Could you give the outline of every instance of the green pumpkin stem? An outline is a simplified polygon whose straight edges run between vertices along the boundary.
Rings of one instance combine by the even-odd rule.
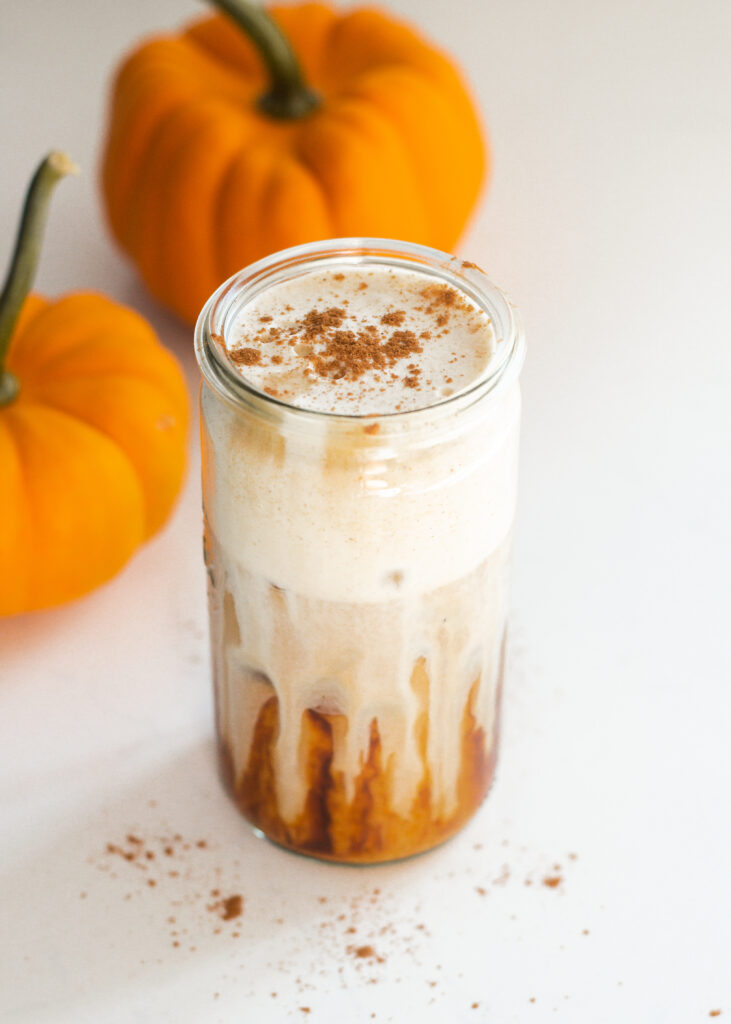
[[[214,6],[230,17],[250,39],[257,49],[270,75],[270,87],[258,100],[259,109],[268,116],[284,120],[301,118],[314,111],[320,104],[320,98],[306,84],[296,55],[288,39],[263,7],[245,0],[212,0]]]
[[[24,302],[32,286],[38,263],[50,197],[57,182],[67,174],[78,173],[78,168],[66,154],[54,151],[47,155],[36,170],[27,192],[11,262],[0,297],[0,407],[10,403],[17,396],[19,387],[17,379],[4,367],[13,332]]]

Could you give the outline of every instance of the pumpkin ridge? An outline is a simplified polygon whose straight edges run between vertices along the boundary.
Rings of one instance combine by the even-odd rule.
[[[154,383],[119,377],[104,382],[101,386],[87,379],[69,382],[55,393],[34,397],[47,411],[68,415],[104,437],[123,453],[133,468],[145,498],[144,510],[146,535],[155,532],[169,516],[184,477],[187,460],[184,446],[188,425],[187,420]]]
[[[186,103],[189,93],[178,86],[163,88],[166,84],[159,70],[168,63],[166,54],[179,50],[172,37],[162,37],[148,43],[126,60],[117,74],[112,93],[110,123],[102,157],[101,176],[109,222],[115,236],[125,249],[128,245],[126,226],[126,212],[137,187],[137,177],[151,140],[155,137],[159,123],[170,111]],[[161,59],[163,49],[166,57],[165,64]],[[150,110],[151,96],[154,100],[154,107]],[[131,133],[131,125],[135,125],[136,131]]]
[[[213,194],[213,216],[208,226],[210,240],[216,272],[219,282],[225,281],[230,275],[228,253],[219,230],[219,226],[222,222],[222,218],[226,216],[225,209],[227,197],[226,184],[233,175],[241,155],[238,151],[233,153],[225,165],[221,168],[221,172]]]
[[[66,375],[56,377],[57,381],[68,380],[72,382],[83,381],[89,383],[94,382],[98,384],[131,383],[140,383],[152,389],[167,403],[180,421],[187,429],[188,421],[187,389],[182,374],[179,380],[180,388],[169,386],[164,380],[150,377],[147,373],[125,369],[118,372],[103,370],[97,373],[92,370],[86,372],[73,369]],[[44,384],[34,388],[32,384],[26,391],[28,401],[36,404],[58,408],[52,394],[48,394],[43,390]],[[171,365],[177,367],[174,358],[168,353]],[[44,386],[52,388],[54,382],[49,382]],[[83,420],[83,414],[79,414],[78,418]]]
[[[306,154],[302,150],[301,142],[304,136],[301,132],[297,137],[292,153],[292,159],[296,161],[313,181],[318,191],[322,198],[322,206],[324,206],[327,212],[331,230],[335,231],[335,211],[327,189],[324,184],[320,181],[314,168],[310,166]]]
[[[414,183],[412,167],[403,160],[403,149],[399,136],[390,121],[379,118],[370,104],[351,100],[332,107],[329,118],[303,140],[303,156],[308,165],[330,189],[335,201],[334,214],[337,235],[356,236],[367,233],[361,225],[368,217],[372,234],[379,236],[404,237],[416,242],[424,242],[428,237],[423,208],[423,197],[418,182]],[[385,160],[389,169],[387,188],[380,187],[381,201],[376,208],[371,207],[373,182],[378,180]],[[351,180],[352,187],[345,191],[338,188],[338,183]],[[355,171],[361,172],[360,181],[353,178]]]
[[[238,142],[220,166],[218,176],[209,183],[207,188],[212,214],[206,221],[208,241],[212,268],[209,286],[200,287],[201,273],[196,274],[199,280],[194,289],[187,289],[181,297],[183,301],[173,304],[173,308],[180,310],[190,306],[187,312],[188,318],[193,321],[208,295],[223,281],[251,259],[235,260],[235,266],[231,267],[230,253],[223,238],[221,226],[230,216],[226,209],[230,202],[228,190],[231,177],[235,175],[239,161],[245,160],[254,152],[265,154],[268,161],[273,164],[282,148],[276,138],[258,133],[260,129],[255,111],[246,110],[247,117],[240,114],[241,133]],[[193,152],[210,128],[210,121],[200,124],[200,130],[183,144]],[[261,200],[255,204],[258,211],[263,210],[265,205]],[[170,268],[174,265],[173,260],[167,260]],[[257,225],[256,232],[261,232],[261,225]]]
[[[271,197],[273,193],[275,185],[275,177],[281,164],[281,158],[280,160],[271,162],[267,172],[265,184],[257,208],[257,216],[256,235],[259,237],[266,237],[267,233],[268,222],[270,214]]]
[[[48,360],[40,360],[31,366],[30,371],[31,380],[40,376],[47,377],[59,374],[64,368],[64,364],[74,362],[83,358],[87,355],[93,356],[100,338],[104,338],[106,332],[100,331],[93,335],[89,336],[71,347],[55,354]],[[22,368],[21,372],[25,374],[29,373],[27,365],[21,364]],[[157,355],[148,349],[141,356]],[[141,372],[137,376],[146,378],[145,373]],[[136,346],[141,339],[135,338],[134,342]],[[73,370],[69,372],[76,376]],[[140,348],[144,347],[140,342]],[[100,374],[106,372],[102,370]]]
[[[218,64],[222,64],[247,81],[255,80],[259,91],[267,90],[268,79],[265,63],[257,46],[243,28],[237,25],[231,16],[221,13],[193,20],[183,29],[183,36],[197,45]],[[296,53],[306,83],[316,86],[313,71],[321,62],[325,23],[330,23],[338,16],[330,4],[307,2],[295,5],[266,4],[266,12],[285,36]]]
[[[34,328],[36,320],[44,314],[50,303],[37,293],[29,292],[24,302],[10,342],[8,353],[8,365],[12,366],[13,356],[13,350],[22,345],[21,339],[26,333]]]
[[[190,124],[188,132],[177,147],[174,163],[184,169],[201,165],[199,153],[202,146],[214,148],[213,136],[220,140],[216,145],[227,151],[221,161],[220,173],[205,181],[205,188],[199,184],[196,214],[200,218],[201,207],[209,205],[215,211],[218,206],[218,195],[222,177],[252,136],[253,126],[243,114],[237,117],[237,131],[232,132],[233,138],[228,137],[224,121],[214,121],[217,107],[221,107],[230,124],[231,114],[219,98],[201,98],[187,113],[192,120],[193,114],[200,119]],[[167,294],[174,297],[173,308],[183,308],[190,300],[194,287],[189,280],[180,280],[178,262],[165,256],[173,238],[175,249],[186,246],[187,239],[181,236],[178,211],[184,199],[180,188],[165,190],[160,210],[161,233],[159,242]],[[206,251],[201,251],[197,242],[191,247],[195,254],[196,266],[193,277],[196,281],[195,287],[208,296],[223,279],[219,274],[217,246],[215,236],[215,220],[206,216],[203,237]],[[185,183],[189,191],[191,182],[189,178]],[[202,304],[202,300],[196,303],[199,308]]]
[[[335,51],[350,48],[356,38],[358,56],[362,53],[365,40],[370,46],[370,52],[377,54],[382,51],[397,52],[399,60],[411,67],[432,62],[436,60],[451,62],[439,46],[425,36],[415,22],[374,6],[348,8],[343,11],[335,27],[335,32],[343,38],[330,39]]]
[[[74,350],[81,344],[86,345],[93,339],[114,337],[127,339],[132,334],[136,348],[148,354],[161,346],[151,326],[136,311],[118,304],[99,293],[78,291],[68,293],[54,302],[48,304],[16,334],[19,349],[41,348],[42,334],[71,335],[74,339],[73,347],[56,351],[52,359]],[[41,359],[39,365],[50,366],[52,361]],[[41,336],[35,334],[42,328]]]
[[[348,100],[363,107],[367,112],[389,126],[398,142],[405,165],[409,168],[413,186],[412,191],[414,196],[419,198],[422,217],[429,233],[433,236],[441,235],[445,233],[441,224],[442,212],[437,203],[425,202],[423,174],[418,161],[418,156],[410,138],[404,131],[398,114],[387,104],[376,105],[368,94],[363,95],[359,90],[367,87],[371,82],[377,87],[377,76],[385,72],[402,73],[411,78],[421,79],[428,88],[437,88],[437,83],[431,76],[419,73],[393,62],[387,65],[381,65],[362,76],[358,84],[354,83],[352,90],[347,93]]]
[[[322,42],[319,55],[322,68],[323,80],[327,85],[327,93],[324,106],[326,109],[335,94],[336,96],[343,85],[333,78],[331,71],[331,62],[330,55],[334,46],[333,38],[340,29],[343,18],[342,14],[336,14],[327,29]]]
[[[157,126],[155,143],[149,148],[139,169],[136,187],[139,198],[130,203],[128,214],[129,229],[128,234],[129,250],[133,255],[150,290],[165,304],[180,312],[181,306],[175,299],[175,286],[171,287],[171,275],[180,260],[164,259],[164,226],[171,216],[169,209],[169,193],[166,184],[180,160],[180,156],[191,144],[191,133],[205,132],[208,127],[204,118],[212,105],[227,109],[219,96],[214,99],[204,94],[169,109]],[[242,117],[240,122],[243,130],[237,155],[241,153],[252,138],[263,144],[268,140],[256,138],[256,124],[252,118],[249,131],[247,118]],[[195,316],[208,292],[204,296],[195,296]]]
[[[327,192],[322,183],[312,169],[302,157],[298,150],[294,150],[291,154],[291,158],[299,166],[312,182],[321,197],[326,214],[330,236],[333,233],[335,220],[332,205],[329,199]]]
[[[148,225],[139,225],[141,198],[146,196],[147,180],[156,150],[160,148],[170,127],[171,122],[187,119],[190,104],[206,98],[205,91],[195,94],[180,89],[177,96],[173,95],[169,103],[150,124],[147,132],[149,139],[132,161],[132,168],[128,175],[123,193],[117,185],[114,204],[125,211],[124,223],[127,229],[124,235],[120,240],[122,244],[139,263],[140,258],[139,251],[140,243],[149,237]],[[153,91],[148,85],[141,89],[142,97],[136,104],[137,111],[145,105],[145,99]],[[179,90],[169,89],[173,94]],[[110,168],[113,179],[115,172]]]
[[[290,5],[273,4],[268,11],[275,19],[285,33],[291,40],[300,58],[305,76],[313,87],[321,92],[327,81],[326,69],[327,65],[325,58],[330,34],[340,15],[337,9],[328,3],[311,2],[301,5],[299,9],[303,14],[307,10],[307,23],[312,24],[314,14],[323,19],[321,26],[322,30],[317,39],[317,47],[311,52],[303,53],[303,41],[297,38],[292,25],[287,23],[291,18],[294,9]],[[310,46],[314,40],[310,37],[307,42]],[[327,99],[323,91],[323,100]]]
[[[220,86],[220,96],[229,98],[228,89],[222,88],[223,84],[230,85],[236,92],[243,84],[250,88],[253,84],[248,74],[242,73],[241,69],[223,60],[211,50],[202,45],[197,37],[185,34],[180,37],[180,41],[185,44],[189,51],[185,56],[199,62],[198,70],[204,75],[209,72],[213,81],[206,80],[202,82],[200,77],[190,78],[196,87],[200,87],[203,95],[213,88],[218,93],[214,86]]]
[[[52,412],[56,416],[60,417],[67,421],[80,426],[97,437],[102,438],[106,443],[111,444],[124,459],[139,485],[139,476],[137,468],[129,455],[119,443],[110,434],[86,420],[80,415],[68,412],[51,402],[35,400],[25,400],[23,404],[24,411],[29,411],[34,408]],[[143,497],[143,508],[146,515],[148,503],[146,494],[140,484],[140,492]],[[146,531],[145,537],[149,536]]]
[[[26,536],[32,536],[35,532],[35,519],[33,503],[31,499],[28,481],[28,474],[26,469],[21,446],[12,427],[11,421],[16,418],[14,414],[15,402],[0,413],[0,429],[3,429],[11,447],[15,450],[19,481],[20,485],[18,493],[22,498],[22,520],[26,525]],[[30,580],[30,574],[26,564],[24,585],[25,599],[21,604],[26,602],[31,591]],[[0,615],[9,613],[0,608]],[[11,609],[11,615],[15,609]]]
[[[168,76],[167,83],[173,94],[177,93],[180,100],[186,102],[192,98],[214,94],[224,97],[232,97],[240,92],[242,85],[251,86],[250,79],[197,45],[195,39],[184,34],[179,36],[165,36],[149,45],[144,61],[139,61],[142,51],[129,59],[137,62],[129,67],[129,76],[135,78],[140,94],[148,95],[159,87],[159,83],[144,80],[160,77],[162,70]],[[144,99],[144,95],[137,98],[137,105]]]
[[[160,364],[160,351],[163,363],[170,354],[160,343],[151,327],[136,313],[111,301],[100,295],[79,292],[68,294],[54,303],[49,303],[39,314],[38,318],[17,335],[12,356],[12,365],[20,379],[32,382],[39,378],[50,379],[65,364],[93,355],[101,341],[107,353],[110,345],[119,352],[121,368],[125,366],[126,349],[133,343],[139,366],[147,368]],[[48,354],[48,344],[44,345],[44,336],[64,342]]]
[[[80,424],[86,428],[103,437],[105,440],[110,441],[117,446],[116,442],[103,431],[86,421],[79,415],[70,413],[61,408],[57,407],[54,403],[43,400],[27,397],[22,403],[24,413],[29,412],[34,409],[39,409],[42,411],[50,410],[53,414],[71,422]]]
[[[163,158],[167,173],[175,165],[170,154],[171,142],[169,136],[171,128],[178,130],[186,125],[188,114],[187,106],[182,103],[171,108],[156,125],[155,138],[139,164],[127,212],[128,224],[127,244],[140,269],[143,278],[154,295],[165,304],[171,304],[162,282],[160,251],[162,215],[162,197],[165,193],[166,175],[159,174],[158,165]],[[173,149],[176,154],[180,146],[179,140]]]
[[[266,138],[257,137],[249,148],[242,148],[237,154],[221,180],[216,212],[220,217],[213,226],[217,233],[217,242],[223,267],[222,280],[226,280],[230,275],[260,257],[261,253],[253,254],[250,246],[259,240],[251,226],[242,241],[250,249],[242,251],[242,242],[233,240],[233,230],[236,229],[236,239],[243,238],[237,224],[240,211],[233,206],[241,193],[241,187],[234,188],[234,183],[244,173],[250,176],[258,161],[264,165],[256,170],[255,184],[259,187],[255,196],[246,196],[245,207],[251,217],[251,210],[261,211],[260,197],[263,187],[260,180],[264,173],[268,174],[277,154]]]
[[[419,146],[409,122],[402,126],[405,117],[392,98],[400,92],[392,80],[381,81],[381,76],[390,75],[399,78],[404,77],[406,82],[427,95],[421,106],[433,105],[437,120],[441,120],[440,104],[443,100],[446,78],[442,79],[424,69],[406,68],[396,64],[379,66],[361,76],[358,82],[354,82],[348,95],[377,110],[378,116],[388,120],[393,125],[404,151],[406,158],[416,171],[419,165],[415,163]],[[430,204],[428,210],[431,232],[442,241],[438,246],[448,251],[454,246],[465,227],[464,218],[455,212],[448,196]],[[474,160],[469,161],[470,166],[479,168],[472,181],[473,203],[477,199],[489,175],[489,147],[483,139],[481,160],[476,164]],[[450,101],[463,119],[467,116],[473,120],[478,131],[482,134],[474,114],[466,102],[466,88],[454,79],[453,69],[445,68],[459,87]],[[426,181],[427,175],[417,175],[417,186],[421,194],[428,193],[439,195],[439,187]],[[425,158],[428,171],[433,173],[436,168],[426,154]],[[381,94],[385,97],[378,103],[374,103],[374,94]],[[455,221],[461,221],[461,230],[455,232]],[[439,174],[437,180],[442,181],[445,175]]]
[[[413,198],[418,201],[419,214],[428,232],[433,232],[435,227],[432,210],[424,200],[424,193],[418,166],[415,161],[415,155],[411,150],[396,119],[389,116],[386,110],[376,106],[365,97],[350,93],[347,99],[351,107],[342,106],[340,112],[355,134],[362,130],[357,123],[351,123],[349,115],[353,107],[362,112],[368,118],[380,123],[389,130],[402,154],[404,164],[408,171],[410,179],[410,192]]]
[[[29,601],[16,611],[35,610],[77,598],[110,579],[130,560],[135,551],[148,537],[145,527],[146,509],[146,498],[135,467],[124,451],[100,431],[96,431],[78,418],[26,401],[15,404],[15,439],[21,454],[21,464],[24,468],[28,458],[27,454],[37,442],[38,434],[33,432],[31,424],[41,411],[44,416],[51,418],[56,417],[69,424],[78,437],[87,436],[103,443],[98,452],[112,449],[116,461],[115,472],[121,465],[126,468],[127,484],[132,488],[133,504],[139,509],[140,517],[138,525],[127,521],[134,529],[125,538],[126,543],[121,560],[117,551],[110,553],[100,531],[95,538],[94,553],[104,559],[104,571],[101,577],[94,573],[91,577],[87,576],[82,585],[65,583],[60,586],[48,583],[37,570],[29,572],[28,589]],[[30,536],[38,536],[42,523],[38,515],[32,514]],[[33,487],[27,486],[27,502],[33,514]],[[108,519],[108,512],[104,512],[104,518]]]
[[[297,139],[296,148],[294,152],[295,157],[316,185],[318,190],[322,195],[324,204],[333,235],[337,235],[337,219],[333,199],[329,194],[328,190],[325,185],[320,179],[317,169],[311,163],[307,153],[303,146],[304,139],[304,135],[300,135]]]
[[[351,95],[350,90],[357,90],[362,83],[367,81],[373,76],[377,76],[385,72],[397,72],[414,79],[419,79],[430,86],[442,91],[446,86],[452,86],[453,79],[444,74],[442,69],[424,66],[416,66],[403,61],[390,59],[382,62],[375,63],[370,67],[362,71],[338,92],[337,99]]]
[[[259,225],[260,231],[265,227],[275,249],[281,247],[278,243],[284,229],[289,237],[295,231],[294,243],[307,241],[314,237],[327,237],[332,234],[331,217],[330,211],[324,201],[324,194],[309,171],[295,155],[288,153],[273,164],[270,170],[259,208],[260,212],[266,210],[268,214],[266,225]],[[309,227],[305,237],[296,238],[296,233],[300,225],[292,226],[293,219],[289,201],[295,187],[311,189],[313,193],[308,204]]]
[[[67,375],[56,377],[60,381],[67,379],[74,382],[79,381],[92,381],[96,379],[105,382],[138,382],[154,388],[170,405],[180,406],[180,394],[175,394],[172,390],[168,390],[161,381],[153,380],[146,374],[130,372],[111,373],[107,371],[102,371],[98,373],[90,372],[79,372],[72,370]],[[34,387],[32,383],[25,391],[28,401],[41,405],[60,409],[49,395],[42,388]],[[187,416],[179,416],[183,422],[187,423]],[[83,416],[79,414],[78,418],[83,420]]]
[[[212,24],[221,23],[232,29],[236,35],[236,29],[232,22],[222,16],[221,15],[204,16],[193,20],[185,26],[182,37],[200,56],[233,74],[239,79],[248,81],[248,77],[252,69],[240,66],[229,56],[225,56],[213,46],[211,40],[197,30],[207,28]],[[251,66],[259,71],[259,64],[254,46],[242,32],[238,38],[250,44],[250,54],[254,59]],[[262,73],[260,87],[265,86],[265,77]]]

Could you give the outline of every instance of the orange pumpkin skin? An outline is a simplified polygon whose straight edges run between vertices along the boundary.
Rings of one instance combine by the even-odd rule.
[[[7,366],[21,383],[17,399],[0,408],[0,464],[3,470],[3,507],[0,519],[0,614],[6,615],[46,608],[76,598],[113,576],[144,540],[157,530],[169,514],[184,474],[189,408],[184,378],[174,358],[162,347],[152,329],[139,315],[98,294],[76,293],[50,302],[36,295],[28,295],[12,337]]]
[[[306,4],[268,9],[291,42],[308,81],[323,99],[320,108],[298,120],[275,120],[255,107],[268,79],[259,55],[244,32],[221,14],[198,21],[181,34],[152,39],[128,57],[118,73],[113,89],[109,130],[102,163],[103,192],[110,226],[121,247],[132,257],[152,294],[190,324],[219,283],[252,261],[284,247],[323,238],[362,235],[405,239],[452,252],[475,204],[485,172],[486,152],[477,116],[455,66],[409,27],[374,9],[358,9],[339,14],[325,4]]]

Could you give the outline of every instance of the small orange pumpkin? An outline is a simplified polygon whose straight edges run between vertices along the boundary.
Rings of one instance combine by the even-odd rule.
[[[485,168],[485,150],[475,111],[454,65],[410,28],[375,9],[357,9],[340,14],[319,2],[271,8],[270,14],[245,0],[214,0],[225,13],[195,23],[181,34],[153,38],[126,59],[115,80],[102,171],[103,190],[110,227],[121,246],[133,258],[152,294],[188,322],[193,322],[207,297],[227,277],[249,263],[277,249],[324,238],[363,235],[400,238],[452,252],[478,196]]]
[[[32,283],[50,191],[62,175],[75,169],[66,156],[54,152],[40,166],[30,187],[9,274],[0,297],[0,463],[4,488],[0,516],[0,614],[5,615],[39,609],[74,599],[111,577],[165,520],[181,485],[184,471],[189,407],[183,375],[173,357],[161,345],[150,327],[139,315],[96,293],[75,293],[52,301],[27,293]]]

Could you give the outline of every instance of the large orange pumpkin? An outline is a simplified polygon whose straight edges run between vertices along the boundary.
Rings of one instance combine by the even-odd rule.
[[[180,488],[185,466],[188,402],[184,381],[177,363],[158,341],[151,327],[137,314],[96,293],[76,293],[51,301],[27,292],[33,276],[48,196],[55,181],[72,166],[65,157],[53,153],[39,168],[29,194],[15,255],[0,301],[0,466],[2,470],[2,506],[0,510],[0,614],[6,615],[43,608],[75,598],[111,577],[165,520]]]
[[[180,34],[153,38],[128,57],[116,77],[103,162],[103,191],[112,232],[137,265],[153,295],[191,323],[208,296],[223,280],[247,264],[279,248],[323,238],[364,235],[399,238],[452,251],[477,198],[485,168],[485,151],[475,112],[456,67],[411,28],[374,9],[357,9],[340,14],[319,2],[271,8],[270,13],[243,0],[215,0],[227,14],[205,18]]]

